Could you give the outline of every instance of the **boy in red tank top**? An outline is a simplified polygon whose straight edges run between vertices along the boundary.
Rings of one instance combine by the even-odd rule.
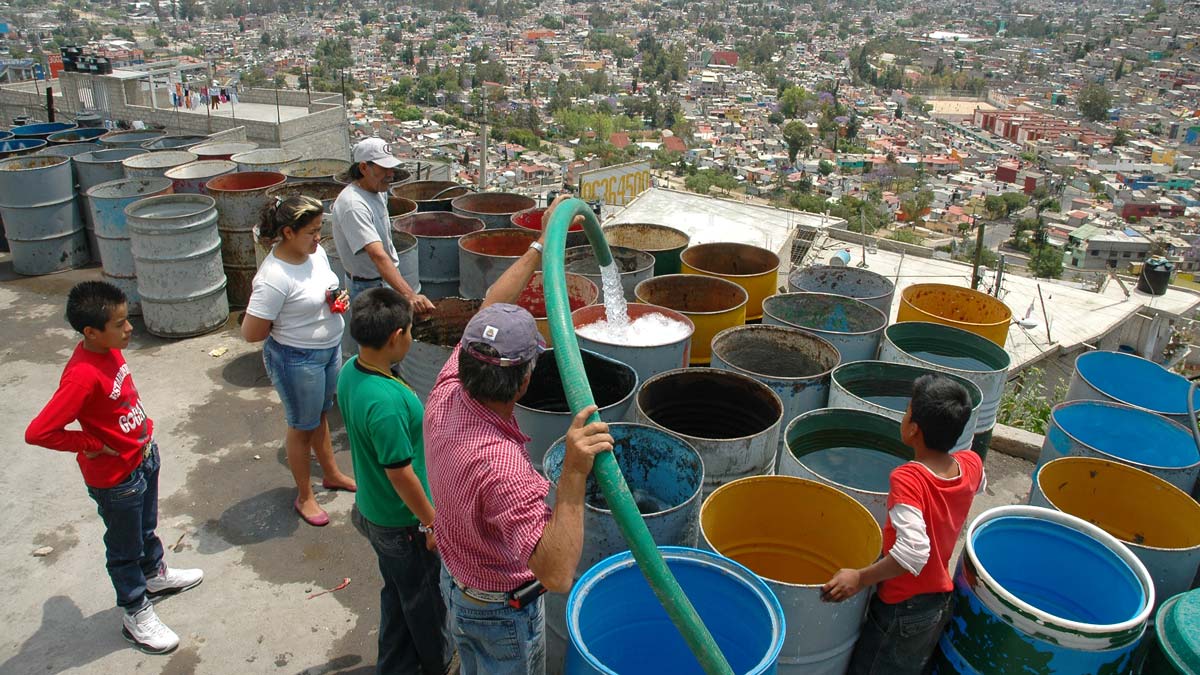
[[[975,495],[983,490],[985,483],[982,459],[971,450],[949,454],[970,416],[971,404],[968,392],[959,384],[943,376],[925,375],[914,381],[912,398],[901,425],[901,439],[915,451],[915,460],[893,469],[887,506],[888,517],[883,530],[883,557],[871,566],[861,569],[841,569],[823,588],[823,599],[838,603],[878,583],[848,671],[849,675],[916,675],[925,672],[949,612],[953,583],[947,566]]]
[[[93,281],[78,283],[69,293],[65,318],[83,337],[64,369],[57,391],[26,430],[25,443],[74,454],[88,490],[106,527],[104,538],[108,573],[117,595],[117,604],[125,610],[122,633],[127,640],[146,653],[168,653],[178,647],[179,637],[159,620],[149,598],[176,593],[196,586],[204,579],[201,569],[169,569],[163,561],[164,548],[157,535],[159,452],[153,437],[153,423],[146,413],[121,350],[127,347],[132,333],[125,294],[107,282]],[[78,421],[81,430],[67,430],[67,425]]]

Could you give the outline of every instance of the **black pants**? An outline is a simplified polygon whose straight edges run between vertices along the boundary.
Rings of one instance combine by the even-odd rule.
[[[919,675],[928,671],[933,652],[950,614],[952,597],[950,592],[918,595],[896,604],[885,603],[876,596],[870,602],[866,621],[856,645],[847,675]]]
[[[453,654],[452,638],[449,629],[446,607],[439,589],[440,561],[436,553],[427,550],[424,536],[414,528],[391,528],[379,526],[364,518],[355,505],[351,514],[354,527],[369,540],[377,555],[383,584],[380,595],[381,618],[379,627],[377,673],[384,675],[419,673],[426,675],[444,675]]]

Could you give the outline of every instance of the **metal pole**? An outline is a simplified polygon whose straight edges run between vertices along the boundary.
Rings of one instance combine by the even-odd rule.
[[[1051,336],[1049,322],[1041,287],[1039,282],[1037,286],[1041,308],[1045,325],[1048,344],[1053,342]]]
[[[280,112],[279,89],[275,88],[275,104],[277,116],[277,124],[276,129],[277,143],[281,144],[281,127]]]
[[[1001,287],[1003,280],[1006,262],[1006,255],[1000,254],[994,289],[993,296],[999,298]]]
[[[46,93],[47,122],[53,123],[55,120],[55,113],[53,97],[53,88],[47,86]]]
[[[982,252],[984,243],[985,223],[981,219],[978,224],[976,242],[976,250],[974,254],[972,281],[972,289],[977,290],[981,280],[980,270],[982,262]]]

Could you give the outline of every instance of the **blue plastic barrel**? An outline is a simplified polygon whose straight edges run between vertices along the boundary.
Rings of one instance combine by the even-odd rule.
[[[7,140],[0,140],[0,159],[32,153],[46,146],[47,142],[43,139],[35,138],[19,138],[15,137]]]
[[[566,665],[568,675],[598,673],[628,675],[644,674],[699,675],[704,673],[647,583],[628,550],[601,561],[578,580],[567,601],[567,625],[570,642]],[[784,614],[778,599],[765,583],[744,566],[714,553],[683,547],[659,547],[667,563],[736,674],[773,674],[786,632]]]
[[[54,133],[70,130],[76,128],[76,123],[60,122],[53,122],[49,123],[41,123],[12,127],[10,130],[16,138],[38,138],[44,140],[50,135]]]
[[[1066,400],[1101,400],[1117,402],[1166,416],[1186,426],[1188,422],[1187,396],[1190,384],[1185,378],[1149,360],[1126,353],[1105,351],[1095,351],[1082,354],[1077,358]],[[1200,412],[1200,392],[1197,393],[1195,408]]]
[[[971,524],[954,583],[954,609],[935,656],[935,673],[982,675],[1000,673],[1091,674],[1102,673],[1123,674],[1139,672],[1143,651],[1139,648],[1154,604],[1154,587],[1145,566],[1119,541],[1096,526],[1069,514],[1031,506],[1004,506],[985,511]]]
[[[13,138],[14,136],[10,131],[0,130],[0,141],[4,141]]]
[[[1111,460],[1130,465],[1159,477],[1190,494],[1200,474],[1200,455],[1191,432],[1176,422],[1144,410],[1109,402],[1077,400],[1058,405],[1053,410],[1036,469],[1055,459],[1066,456],[1085,456]]]

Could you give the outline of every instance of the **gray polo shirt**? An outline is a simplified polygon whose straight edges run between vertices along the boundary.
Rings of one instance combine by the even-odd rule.
[[[364,249],[369,243],[381,241],[394,266],[398,265],[398,256],[391,238],[386,195],[364,190],[356,184],[350,184],[341,191],[331,210],[330,216],[333,222],[333,234],[338,254],[347,273],[359,278],[372,279],[381,277],[378,270]]]

